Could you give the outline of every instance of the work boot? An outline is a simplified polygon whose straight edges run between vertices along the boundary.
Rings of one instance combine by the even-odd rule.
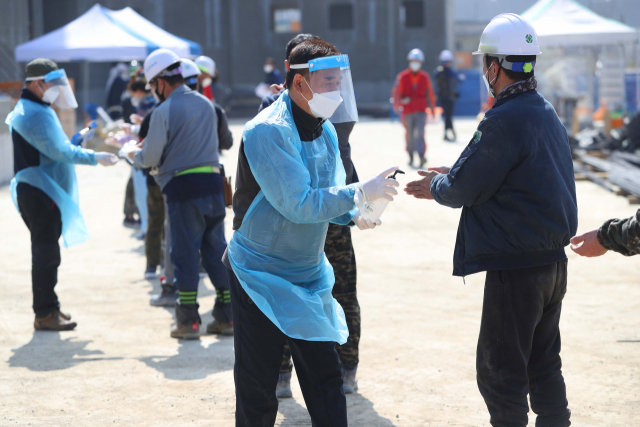
[[[344,369],[346,368],[341,368],[342,377],[343,383],[343,390],[345,394],[350,394],[356,392],[358,388],[358,381],[356,378],[357,366],[350,370]]]
[[[291,379],[292,373],[280,373],[279,376],[277,385],[276,390],[276,398],[291,398],[292,396],[291,383]]]
[[[162,306],[166,307],[175,305],[178,299],[179,294],[177,290],[173,285],[163,284],[161,294],[152,296],[150,299],[150,305],[159,307]]]
[[[66,314],[62,312],[58,309],[56,309],[60,317],[67,321],[71,320],[71,315],[67,314]]]
[[[219,334],[229,336],[233,336],[234,332],[233,323],[231,322],[222,322],[215,320],[208,325],[206,330],[208,334]]]
[[[69,319],[62,317],[60,312],[56,309],[44,317],[35,317],[34,326],[35,330],[45,330],[58,331],[73,330],[77,326],[77,322],[70,322],[70,317],[66,315]]]
[[[427,161],[426,157],[422,156],[420,156],[420,166],[418,167],[423,168]]]
[[[176,320],[177,324],[175,328],[171,332],[171,337],[181,339],[200,339],[200,332],[199,327],[201,320],[198,312],[199,304],[180,304],[178,301],[175,305]]]

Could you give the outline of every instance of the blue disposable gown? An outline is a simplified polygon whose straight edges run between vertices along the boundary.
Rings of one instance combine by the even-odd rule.
[[[287,91],[271,107],[264,110],[244,127],[244,139],[245,153],[252,172],[261,189],[244,217],[242,225],[234,234],[229,244],[228,253],[231,266],[244,289],[258,307],[283,333],[292,338],[314,341],[332,341],[344,345],[348,336],[344,312],[331,293],[335,281],[333,270],[324,253],[324,245],[329,222],[346,225],[351,221],[355,213],[354,196],[357,184],[345,185],[346,175],[341,161],[335,129],[331,123],[324,122],[322,136],[312,142],[301,142],[291,112],[291,102]]]
[[[19,210],[17,199],[17,184],[23,182],[41,190],[55,202],[61,212],[62,226],[62,233],[66,247],[83,242],[89,237],[78,203],[78,192],[76,175],[73,164],[80,164],[97,165],[94,152],[72,145],[64,132],[58,117],[52,108],[24,99],[20,99],[12,112],[8,115],[6,122],[12,130],[14,129],[30,144],[40,152],[40,165],[23,169],[11,180],[11,193],[15,206]]]

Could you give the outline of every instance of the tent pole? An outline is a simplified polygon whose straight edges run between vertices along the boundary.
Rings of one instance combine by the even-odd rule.
[[[90,74],[89,67],[89,61],[84,60],[83,65],[83,73],[82,71],[83,79],[83,104],[82,108],[84,108],[84,104],[88,104],[90,96],[89,95],[90,86],[89,83]]]

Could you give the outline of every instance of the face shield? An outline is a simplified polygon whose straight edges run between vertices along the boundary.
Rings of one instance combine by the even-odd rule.
[[[50,72],[44,76],[28,78],[27,81],[42,80],[48,84],[48,87],[43,98],[44,101],[61,110],[72,109],[78,108],[77,102],[64,69],[59,69]]]
[[[309,69],[309,80],[307,84],[313,93],[313,97],[307,100],[312,113],[317,117],[321,117],[329,120],[333,123],[352,122],[358,122],[358,115],[349,63],[348,55],[338,55],[313,59],[306,64],[294,64],[289,67],[293,69]]]

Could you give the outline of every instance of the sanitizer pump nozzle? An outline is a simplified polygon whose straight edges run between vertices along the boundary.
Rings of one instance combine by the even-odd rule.
[[[356,202],[357,206],[360,211],[361,216],[366,220],[375,221],[379,219],[389,203],[389,201],[385,199],[381,198],[370,202],[364,202],[364,201],[360,194],[357,195]],[[399,169],[394,172],[394,174],[386,178],[395,179],[398,173],[403,174],[406,173]]]

